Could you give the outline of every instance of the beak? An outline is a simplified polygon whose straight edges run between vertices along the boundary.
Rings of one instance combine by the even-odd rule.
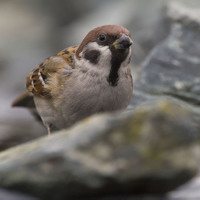
[[[116,49],[125,49],[129,48],[132,44],[133,42],[130,37],[124,34],[122,34],[122,36],[113,43],[113,45],[115,48]]]

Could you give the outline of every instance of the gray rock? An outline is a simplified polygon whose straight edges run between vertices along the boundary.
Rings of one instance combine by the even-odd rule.
[[[200,189],[199,191],[200,185],[200,170],[197,176],[185,184],[174,191],[173,191],[168,194],[168,200],[196,200],[200,199]]]
[[[2,189],[0,189],[0,199],[3,200],[40,200],[37,198],[26,195],[15,192],[10,191]]]
[[[156,100],[162,99],[166,97],[164,95],[160,96],[154,95],[147,93],[143,92],[145,91],[138,90],[135,88],[134,87],[133,93],[130,104],[129,105],[127,109],[128,110],[132,110],[136,108],[141,105],[152,102]]]
[[[175,13],[174,20],[177,23],[173,23],[171,32],[168,38],[163,42],[159,45],[155,47],[144,63],[142,67],[136,77],[135,86],[138,89],[147,92],[151,94],[165,94],[173,96],[184,100],[194,104],[200,104],[200,80],[199,76],[200,72],[200,26],[198,22],[195,17],[195,9],[193,15],[189,15],[192,12],[188,12],[188,15],[185,16],[180,15],[175,12],[169,11],[173,17],[172,13]]]
[[[183,103],[170,101],[165,100],[143,105],[130,112],[99,115],[86,119],[69,130],[64,130],[49,137],[45,137],[29,143],[8,150],[0,154],[0,187],[19,191],[41,197],[43,199],[65,199],[71,197],[96,197],[108,194],[112,195],[123,194],[127,194],[164,193],[175,188],[190,179],[197,173],[199,164],[197,158],[200,152],[198,144],[200,140],[199,127],[200,117],[198,113],[192,115],[193,111]]]
[[[12,94],[10,97],[9,95],[4,95],[4,97],[0,99],[0,104],[4,106],[0,106],[0,151],[4,150],[11,147],[30,141],[39,137],[47,134],[46,130],[43,125],[37,122],[30,114],[27,110],[19,108],[15,108],[11,107],[11,101],[14,99]],[[10,100],[6,100],[6,98],[8,99]]]
[[[5,152],[0,155],[0,186],[49,199],[63,199],[74,196],[92,196],[97,200],[97,196],[104,195],[103,199],[125,200],[122,193],[126,194],[127,199],[164,199],[164,197],[144,195],[148,192],[158,192],[162,193],[170,190],[190,179],[198,169],[198,159],[195,159],[199,149],[194,140],[199,137],[199,108],[179,102],[163,104],[171,106],[160,106],[155,100],[162,102],[169,95],[199,105],[200,81],[198,77],[200,64],[199,55],[199,12],[200,0],[181,0],[168,2],[167,11],[168,18],[174,23],[170,36],[153,51],[144,64],[139,75],[136,74],[134,94],[129,110],[134,109],[135,114],[131,111],[121,116],[100,116],[85,122],[70,130],[17,147]],[[48,1],[48,10],[44,2],[37,1],[28,1],[20,0],[21,3],[13,1],[1,1],[1,19],[7,18],[7,22],[2,24],[2,35],[3,39],[0,43],[4,50],[1,59],[1,99],[0,134],[0,150],[22,143],[45,134],[44,129],[34,121],[26,111],[17,109],[10,109],[11,101],[23,90],[24,78],[31,69],[46,57],[69,45],[77,44],[88,30],[102,23],[115,23],[123,25],[131,30],[134,41],[134,62],[138,64],[142,61],[151,48],[165,37],[168,32],[163,16],[163,6],[164,0],[152,0],[146,1],[134,0],[118,1],[114,0],[102,1],[71,2],[70,12],[66,12],[64,6],[67,2],[63,1],[58,5],[52,1]],[[195,198],[200,199],[198,176],[183,186],[167,195],[166,199],[184,199]],[[60,27],[67,23],[71,24],[66,26],[67,32]],[[4,199],[4,193],[0,190],[0,199]],[[11,199],[13,195],[6,192],[7,197]],[[142,193],[142,196],[136,196],[132,193]],[[37,12],[38,8],[42,8],[44,12]],[[129,13],[126,15],[119,15],[119,13]],[[129,137],[130,135],[137,136],[138,132],[139,137]],[[126,126],[131,127],[128,133]],[[90,13],[84,12],[94,10]],[[142,108],[137,106],[142,104]],[[127,193],[131,193],[130,198]],[[76,7],[77,4],[82,6]]]
[[[131,104],[128,108],[134,108],[141,104],[157,99],[166,98],[166,95],[186,101],[190,103],[199,105],[200,95],[199,77],[200,71],[200,59],[199,61],[200,53],[200,20],[199,16],[200,10],[199,1],[191,0],[193,1],[171,1],[167,7],[167,16],[170,20],[172,24],[171,32],[167,39],[155,47],[144,63],[139,73],[135,73],[135,88]],[[167,200],[182,199],[180,200],[196,199],[200,199],[199,185],[200,171],[195,178],[183,186],[169,193],[166,198]],[[192,117],[194,121],[198,118],[194,111]],[[198,107],[189,106],[193,111],[198,110]]]
[[[43,125],[39,123],[32,117],[29,118],[31,119],[25,119],[27,118],[17,120],[9,119],[3,119],[5,120],[0,119],[0,151],[2,151],[8,148],[10,148],[26,142],[37,138],[41,136],[43,136],[47,134],[46,130],[43,126]]]
[[[194,25],[200,26],[200,2],[197,0],[189,0],[191,1],[183,0],[179,1],[175,0],[176,1],[171,1],[167,4],[166,9],[167,12],[166,13],[168,18],[173,22],[179,22],[185,25],[190,25],[191,27],[191,24]]]

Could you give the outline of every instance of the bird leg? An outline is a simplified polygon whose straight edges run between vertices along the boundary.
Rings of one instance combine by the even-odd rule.
[[[51,134],[51,124],[48,124],[47,126],[48,136],[52,135]]]

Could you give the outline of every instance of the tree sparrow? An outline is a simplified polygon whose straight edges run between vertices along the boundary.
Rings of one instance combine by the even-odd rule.
[[[125,27],[114,25],[105,25],[91,30],[85,37],[80,45],[67,48],[63,50],[56,55],[50,57],[34,69],[28,76],[26,80],[26,85],[28,92],[24,94],[13,103],[13,106],[36,107],[37,110],[44,124],[47,128],[49,135],[52,130],[65,128],[70,126],[76,122],[90,115],[101,112],[110,111],[114,111],[124,109],[128,106],[131,98],[133,86],[131,71],[129,66],[131,55],[131,48],[132,42],[129,31]]]

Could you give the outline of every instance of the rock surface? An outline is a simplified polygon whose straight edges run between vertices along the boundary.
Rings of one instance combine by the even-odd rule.
[[[169,18],[172,24],[171,32],[167,39],[154,48],[151,53],[145,61],[141,69],[135,75],[135,89],[134,91],[131,105],[134,107],[140,104],[169,96],[183,100],[190,104],[197,105],[197,107],[193,107],[193,110],[199,111],[200,89],[199,85],[200,63],[199,56],[200,58],[200,40],[199,1],[191,0],[193,1],[171,1],[166,8],[168,20]],[[165,198],[156,196],[149,198],[173,200],[175,199],[188,200],[200,199],[200,169],[198,174],[195,178],[179,188],[167,194]],[[196,118],[193,114],[194,120]]]
[[[7,191],[9,190],[0,189],[0,199],[3,200],[39,200],[39,198],[30,197],[30,196],[22,194],[15,192]]]
[[[13,190],[40,197],[32,199],[65,199],[69,197],[93,197],[89,199],[110,200],[122,200],[126,199],[135,200],[177,200],[200,199],[200,173],[191,179],[199,170],[199,149],[200,111],[198,106],[200,101],[200,89],[199,85],[200,63],[200,17],[199,13],[200,0],[178,0],[174,1],[154,0],[145,1],[137,0],[115,1],[94,1],[87,7],[89,0],[83,2],[73,1],[67,9],[71,12],[65,10],[66,2],[61,0],[59,5],[52,1],[30,1],[26,5],[25,0],[13,1],[1,1],[0,12],[0,22],[2,27],[0,44],[3,50],[0,59],[0,87],[1,91],[0,108],[0,150],[28,141],[46,134],[45,130],[24,110],[10,108],[11,102],[23,89],[25,77],[29,71],[46,57],[53,54],[68,45],[78,43],[88,30],[104,22],[122,24],[131,30],[134,41],[134,62],[139,65],[151,48],[155,47],[144,63],[139,73],[134,71],[135,86],[132,101],[127,114],[101,115],[87,120],[67,131],[63,131],[11,149],[0,154],[0,187],[10,189],[6,191],[0,190],[0,198],[5,200],[25,198],[30,199],[8,191]],[[166,2],[167,19],[172,23],[170,35],[156,47],[155,45],[169,33],[168,24],[165,23],[163,7]],[[126,16],[119,13],[128,13]],[[93,12],[85,14],[89,10]],[[53,16],[51,10],[55,11]],[[177,186],[181,186],[174,190]]]
[[[177,9],[177,4],[172,4],[169,8],[168,13],[171,13],[171,17],[174,21],[171,32],[167,39],[159,45],[154,48],[151,53],[146,60],[143,65],[136,77],[135,83],[135,87],[140,90],[144,91],[151,94],[166,95],[170,95],[181,99],[191,103],[199,105],[200,103],[200,80],[199,76],[200,72],[200,28],[199,19],[194,21],[195,17],[200,15],[196,14],[195,16],[195,10],[193,10],[192,16],[186,14],[186,16],[181,14],[182,9],[180,13],[173,11]],[[183,7],[186,11],[191,9]]]
[[[192,112],[179,102],[167,101],[166,100],[147,104],[137,108],[134,112],[109,114],[101,115],[86,119],[81,123],[69,130],[58,132],[57,134],[34,141],[11,149],[0,154],[0,187],[16,190],[41,197],[43,199],[65,199],[71,197],[94,197],[110,194],[114,195],[121,194],[134,194],[155,193],[162,194],[171,190],[190,179],[197,173],[199,165],[197,158],[200,153],[198,144],[200,141],[200,135],[198,131],[199,126],[200,116],[196,115],[196,122],[194,121]]]

